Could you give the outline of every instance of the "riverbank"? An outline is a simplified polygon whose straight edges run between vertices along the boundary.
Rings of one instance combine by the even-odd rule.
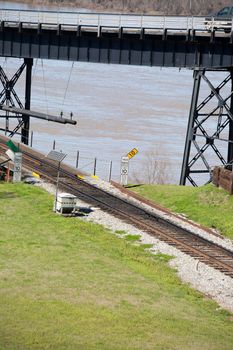
[[[160,14],[169,15],[205,15],[218,10],[222,7],[226,5],[225,1],[221,0],[216,4],[216,0],[211,0],[207,2],[203,0],[190,1],[182,0],[172,1],[174,2],[168,0],[164,1],[160,0],[113,0],[70,0],[66,1],[50,0],[41,0],[37,1],[33,0],[25,0],[19,1],[15,0],[12,2],[17,2],[20,4],[24,3],[38,7],[48,6],[57,7],[85,8],[94,11],[100,11],[132,13]]]

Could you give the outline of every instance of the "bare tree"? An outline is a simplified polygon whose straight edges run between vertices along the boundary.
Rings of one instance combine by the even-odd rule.
[[[170,0],[68,0],[37,0],[39,1],[31,0],[36,3],[38,2],[53,3],[64,5],[74,5],[78,8],[81,7],[101,10],[112,11],[110,10],[119,11],[141,13],[148,13],[172,15],[206,15],[211,12],[215,12],[225,6],[233,6],[233,0],[208,0],[210,1],[202,0],[178,0],[174,1]]]
[[[172,179],[170,168],[171,168],[170,161],[163,159],[161,159],[161,153],[162,155],[161,147],[158,147],[160,151],[156,150],[149,151],[143,163],[142,170],[138,171],[134,171],[133,175],[132,176],[132,181],[137,183],[158,184],[164,184],[171,183]]]

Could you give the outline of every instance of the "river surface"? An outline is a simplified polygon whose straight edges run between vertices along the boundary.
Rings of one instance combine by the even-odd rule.
[[[94,165],[94,158],[98,158],[96,172],[101,178],[108,179],[110,162],[113,161],[112,178],[119,182],[120,174],[120,159],[135,147],[140,151],[130,162],[130,172],[131,180],[147,181],[147,165],[152,156],[157,160],[162,160],[167,173],[167,182],[178,183],[179,179],[181,166],[193,84],[192,71],[187,69],[163,68],[99,64],[46,60],[34,60],[32,84],[32,96],[31,109],[59,116],[62,111],[65,118],[73,112],[73,118],[78,121],[76,126],[58,124],[31,118],[31,130],[33,130],[33,147],[45,153],[50,151],[55,139],[57,149],[67,153],[66,162],[72,165],[76,165],[77,151],[79,151],[79,168],[85,171],[93,173]],[[8,77],[12,76],[23,61],[18,59],[8,58],[0,58],[0,64],[6,72]],[[24,77],[17,82],[15,89],[23,102],[24,92]],[[3,2],[5,7],[12,8],[12,3]],[[216,160],[213,156],[212,165],[216,165]],[[20,8],[17,2],[14,8]],[[1,126],[5,125],[2,119]]]

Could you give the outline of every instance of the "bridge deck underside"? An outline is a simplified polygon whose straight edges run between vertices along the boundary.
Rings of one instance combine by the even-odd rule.
[[[233,45],[228,38],[216,38],[212,43],[209,37],[199,37],[193,40],[182,35],[172,35],[165,38],[161,36],[154,36],[148,35],[141,39],[138,35],[125,35],[121,38],[113,34],[106,34],[99,37],[94,33],[84,33],[79,37],[76,32],[66,32],[58,34],[56,31],[45,31],[38,34],[36,30],[29,30],[21,32],[11,28],[9,28],[0,32],[0,55],[6,57],[38,58],[47,59],[79,61],[121,64],[153,66],[170,67],[183,67],[192,68],[196,67],[211,68],[225,68],[233,66]]]

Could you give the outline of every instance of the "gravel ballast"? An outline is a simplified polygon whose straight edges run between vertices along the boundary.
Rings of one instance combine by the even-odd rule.
[[[175,257],[169,261],[169,265],[177,270],[178,275],[182,281],[188,283],[194,288],[214,300],[223,308],[233,312],[233,279],[199,261],[193,258],[173,247],[159,240],[136,228],[132,225],[128,224],[97,208],[92,208],[93,210],[87,215],[81,217],[82,220],[89,221],[100,224],[115,232],[120,230],[125,232],[125,234],[140,235],[140,242],[144,244],[150,244],[154,246],[149,250],[154,254],[160,253],[169,255]],[[181,227],[185,228],[226,248],[233,251],[233,243],[231,240],[218,237],[191,223],[167,212],[153,208],[146,204],[143,204],[134,198],[130,198],[131,201],[136,204],[163,218],[175,223]],[[129,201],[129,196],[124,194],[109,183],[98,179],[94,179],[90,177],[85,180],[90,183],[114,194]],[[45,182],[41,181],[36,184],[51,193],[55,193],[55,186]],[[77,199],[77,207],[89,207],[89,205]],[[124,237],[124,235],[117,235],[120,237]]]

